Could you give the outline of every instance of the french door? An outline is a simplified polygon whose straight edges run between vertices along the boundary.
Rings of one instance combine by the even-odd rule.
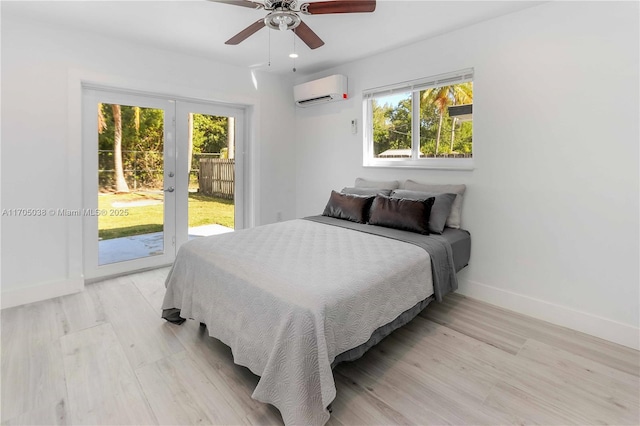
[[[84,274],[86,279],[94,279],[172,264],[179,245],[194,237],[232,231],[243,226],[244,175],[243,164],[244,109],[221,105],[85,87],[83,91],[83,174]],[[215,176],[209,172],[212,166],[219,171]]]

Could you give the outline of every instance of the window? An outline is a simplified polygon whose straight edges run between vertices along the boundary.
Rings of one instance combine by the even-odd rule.
[[[368,90],[363,93],[365,130],[364,141],[364,166],[441,168],[446,169],[473,169],[473,130],[472,121],[473,99],[473,69],[468,69],[456,72],[380,88]]]

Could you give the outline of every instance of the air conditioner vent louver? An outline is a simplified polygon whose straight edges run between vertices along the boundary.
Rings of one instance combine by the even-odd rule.
[[[342,75],[334,75],[298,85],[294,87],[294,98],[297,105],[301,107],[305,107],[317,104],[348,99],[347,84],[347,78]]]
[[[298,103],[302,105],[303,104],[313,103],[323,101],[331,101],[332,99],[333,98],[329,95],[326,95],[324,96],[308,99],[298,101]]]

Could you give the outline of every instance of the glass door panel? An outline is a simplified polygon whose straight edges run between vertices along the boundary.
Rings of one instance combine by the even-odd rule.
[[[195,113],[189,113],[189,134],[188,143],[190,150],[188,219],[189,231],[189,238],[212,235],[234,231],[235,163],[235,117],[218,116]]]
[[[190,239],[224,233],[243,228],[244,224],[243,211],[244,194],[243,187],[243,171],[244,153],[243,149],[244,117],[243,109],[211,103],[178,101],[176,105],[176,114],[178,141],[178,171],[178,187],[187,189],[186,194],[179,193],[177,205],[177,247]]]
[[[163,177],[164,163],[164,110],[134,106],[102,103],[98,105],[98,166],[99,170],[97,194],[99,211],[105,213],[98,216],[98,242],[99,247],[98,264],[102,265],[164,254],[164,181]]]
[[[166,100],[115,92],[87,89],[83,92],[83,143],[85,168],[84,181],[85,215],[84,219],[85,277],[92,278],[107,276],[171,263],[175,256],[175,152],[174,131],[175,102]]]

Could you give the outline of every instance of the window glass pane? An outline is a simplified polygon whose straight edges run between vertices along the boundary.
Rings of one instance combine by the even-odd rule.
[[[473,86],[471,81],[454,85],[437,87],[424,90],[420,92],[420,154],[421,158],[447,157],[462,158],[471,158],[473,154],[472,145],[472,135],[473,131],[472,120]]]
[[[376,98],[371,101],[372,109],[373,137],[373,153],[375,158],[411,158],[412,97],[410,92]]]
[[[164,169],[164,111],[160,109],[114,104],[98,103],[98,164],[99,168],[97,193],[99,210],[108,214],[98,214],[99,265],[109,264],[163,254],[165,249],[164,244],[164,193],[163,189]]]

